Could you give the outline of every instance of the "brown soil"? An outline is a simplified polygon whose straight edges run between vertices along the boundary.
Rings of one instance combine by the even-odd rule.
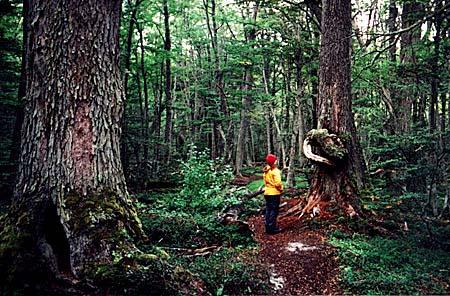
[[[338,279],[339,269],[335,249],[330,245],[326,243],[326,236],[324,231],[310,229],[302,218],[295,217],[278,217],[278,224],[282,229],[281,233],[274,235],[265,235],[264,216],[260,215],[251,217],[249,221],[250,226],[254,233],[255,238],[260,246],[259,258],[266,267],[271,289],[270,295],[342,295],[343,291],[339,288]],[[294,203],[291,199],[288,204]]]

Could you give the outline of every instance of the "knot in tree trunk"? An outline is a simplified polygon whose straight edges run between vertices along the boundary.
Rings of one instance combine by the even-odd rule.
[[[345,146],[345,141],[343,137],[339,137],[335,134],[330,134],[327,129],[314,129],[308,132],[303,144],[303,150],[306,157],[316,163],[323,164],[330,166],[335,166],[339,162],[345,160],[348,154],[347,148]]]

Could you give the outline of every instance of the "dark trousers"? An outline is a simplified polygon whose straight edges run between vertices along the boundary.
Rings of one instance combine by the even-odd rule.
[[[266,205],[265,218],[265,222],[266,232],[271,232],[277,229],[277,224],[276,222],[279,210],[280,200],[280,195],[265,195]]]

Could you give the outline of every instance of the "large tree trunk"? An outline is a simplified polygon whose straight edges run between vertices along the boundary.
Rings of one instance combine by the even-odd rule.
[[[25,113],[22,134],[20,164],[14,200],[10,215],[13,222],[2,234],[3,243],[11,241],[13,236],[44,265],[40,271],[48,270],[53,274],[63,273],[81,276],[99,264],[112,262],[114,255],[134,248],[131,238],[141,234],[140,223],[128,195],[120,159],[120,124],[123,108],[123,94],[119,66],[119,49],[118,38],[121,0],[85,1],[51,1],[33,0],[30,4],[30,17],[33,21],[30,38],[30,83],[26,93]],[[19,266],[26,257],[21,256],[15,264]],[[26,266],[32,270],[38,266]]]
[[[318,162],[318,166],[314,175],[308,196],[308,203],[302,212],[308,212],[322,202],[327,203],[331,202],[335,203],[352,215],[356,214],[359,208],[356,184],[352,182],[352,177],[362,183],[364,167],[358,144],[351,105],[350,62],[351,28],[351,7],[350,0],[323,0],[322,31],[319,72],[319,94],[317,110],[319,130],[314,130],[310,132],[305,140],[305,155],[314,161]],[[325,160],[316,157],[309,148],[311,144],[318,146],[318,150],[325,156]]]

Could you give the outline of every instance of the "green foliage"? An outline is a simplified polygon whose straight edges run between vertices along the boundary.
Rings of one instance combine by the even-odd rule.
[[[298,189],[308,189],[309,185],[308,181],[304,175],[297,175],[295,178],[295,188]]]
[[[170,211],[166,208],[153,208],[145,210],[145,215],[141,218],[145,232],[155,241],[162,245],[169,246],[195,248],[201,247],[207,245],[219,244],[242,245],[247,245],[253,242],[252,238],[244,233],[238,233],[238,226],[230,225],[223,225],[218,222],[217,212],[212,212],[208,214],[201,214],[190,211],[185,208],[177,208],[179,209]]]
[[[341,232],[335,232],[329,243],[338,248],[341,261],[342,281],[349,293],[356,294],[382,295],[403,294],[445,294],[448,290],[448,280],[450,261],[449,253],[438,249],[432,250],[419,246],[417,240],[412,237],[397,239],[391,239],[379,237],[372,238],[357,234],[347,235]]]
[[[182,195],[187,207],[191,207],[197,211],[208,211],[222,207],[225,202],[229,202],[232,200],[225,200],[224,186],[232,179],[232,171],[231,167],[222,165],[219,161],[210,159],[208,150],[198,151],[195,146],[191,148],[191,154],[189,158],[186,162],[182,162],[180,166],[183,179],[181,194]]]
[[[264,292],[264,273],[256,269],[258,265],[252,261],[255,256],[254,241],[247,229],[242,229],[237,225],[225,225],[219,222],[218,217],[223,210],[235,206],[240,206],[241,202],[240,197],[246,194],[248,190],[237,189],[229,185],[231,174],[229,167],[222,165],[217,161],[210,160],[207,151],[199,152],[194,151],[186,162],[181,164],[183,172],[183,182],[179,191],[164,194],[158,193],[138,194],[138,208],[145,232],[152,242],[150,247],[146,244],[139,247],[149,254],[156,254],[155,249],[164,248],[169,254],[168,261],[173,268],[183,270],[201,280],[209,292],[217,295],[236,294],[260,294]],[[189,249],[201,248],[207,246],[220,246],[219,250],[215,250],[210,256],[183,256],[176,252],[176,248]],[[245,208],[251,208],[254,201],[246,201]]]
[[[261,186],[264,186],[264,180],[262,179],[258,179],[260,180],[256,180],[251,182],[247,185],[247,189],[248,188],[250,192],[254,192],[258,190]]]
[[[261,266],[253,262],[251,258],[255,257],[258,251],[257,249],[239,249],[226,248],[216,252],[209,257],[199,256],[192,258],[177,258],[177,263],[187,267],[193,273],[203,280],[209,291],[216,295],[259,295],[267,293],[266,278]]]
[[[210,160],[207,151],[198,152],[194,148],[191,156],[186,162],[181,164],[183,180],[180,192],[160,194],[143,194],[138,196],[140,201],[138,205],[140,210],[144,213],[141,217],[145,231],[156,241],[158,241],[163,245],[182,247],[199,247],[214,244],[241,245],[247,245],[253,241],[246,233],[238,232],[238,225],[224,225],[219,222],[218,216],[222,210],[232,206],[238,206],[241,202],[239,198],[239,192],[234,192],[228,183],[232,175],[229,166],[223,165],[218,161]]]

